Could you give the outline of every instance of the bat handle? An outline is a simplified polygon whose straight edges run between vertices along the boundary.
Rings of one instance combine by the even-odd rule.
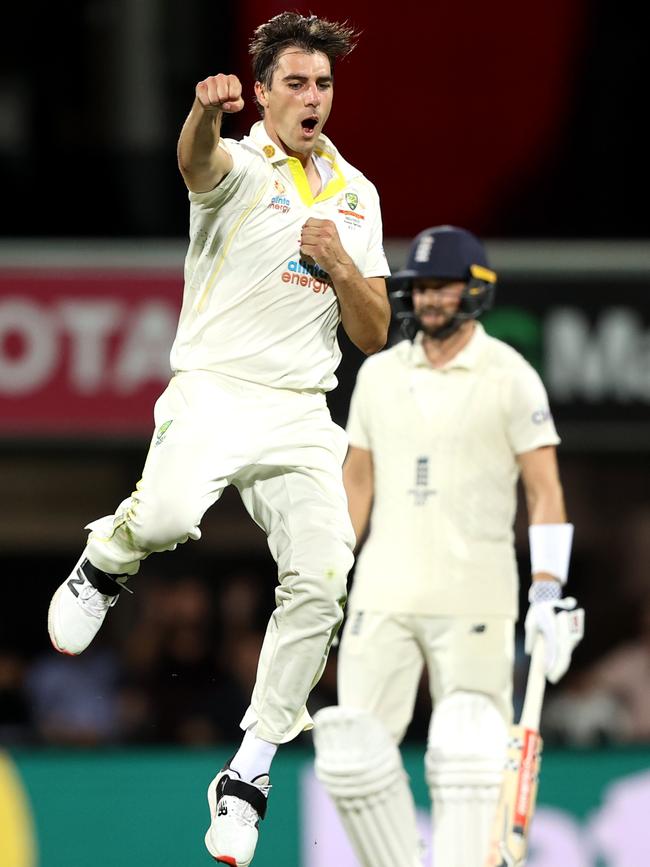
[[[546,683],[545,664],[545,640],[542,634],[538,633],[535,639],[531,656],[524,702],[520,722],[521,726],[538,731]]]

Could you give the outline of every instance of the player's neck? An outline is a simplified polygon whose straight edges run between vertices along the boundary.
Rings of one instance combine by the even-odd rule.
[[[312,159],[312,154],[317,142],[310,143],[308,151],[302,152],[294,151],[280,136],[278,132],[266,115],[263,120],[263,125],[266,132],[270,139],[288,156],[297,159],[303,166],[307,170],[307,166]]]
[[[294,151],[280,138],[277,132],[265,119],[264,124],[266,132],[274,143],[288,156],[297,159],[301,164],[303,168],[313,197],[316,197],[320,192],[322,188],[322,180],[314,162],[313,155],[314,147],[305,153]]]
[[[422,343],[423,349],[428,360],[433,367],[440,368],[450,361],[468,344],[475,330],[475,321],[471,320],[461,324],[455,332],[446,339],[437,339],[424,334]]]

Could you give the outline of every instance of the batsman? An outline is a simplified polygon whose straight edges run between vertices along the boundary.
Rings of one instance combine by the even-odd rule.
[[[573,649],[582,636],[582,610],[562,591],[567,580],[574,527],[567,519],[556,454],[559,441],[541,377],[515,349],[487,335],[478,318],[492,305],[497,279],[481,242],[464,228],[440,226],[423,230],[412,242],[406,269],[393,277],[392,296],[406,339],[362,363],[353,394],[347,426],[350,446],[344,467],[344,482],[357,541],[365,540],[359,555],[338,660],[339,705],[321,710],[315,718],[316,773],[334,801],[361,866],[421,865],[414,804],[398,748],[411,719],[424,666],[433,706],[424,761],[433,812],[433,862],[436,867],[483,867],[502,783],[512,708],[514,637],[519,592],[513,528],[518,477],[522,479],[528,511],[531,577],[525,626],[527,653],[541,634],[544,640],[543,670],[548,681],[555,682],[567,671]]]

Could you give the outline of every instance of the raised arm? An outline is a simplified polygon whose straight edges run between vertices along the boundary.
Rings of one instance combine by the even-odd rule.
[[[188,189],[197,193],[211,191],[228,174],[233,165],[231,156],[224,147],[219,147],[222,117],[224,113],[236,113],[243,108],[244,102],[241,96],[242,88],[239,79],[234,75],[217,74],[197,83],[194,103],[181,131],[177,151],[179,168]]]
[[[367,529],[374,495],[374,472],[372,454],[369,450],[350,446],[343,468],[343,480],[348,499],[348,509],[358,545],[362,539]]]

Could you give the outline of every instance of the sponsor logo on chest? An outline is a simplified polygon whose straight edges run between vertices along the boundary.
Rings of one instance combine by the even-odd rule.
[[[330,285],[330,279],[328,274],[316,264],[311,264],[301,259],[302,260],[290,260],[287,265],[287,269],[282,274],[282,282],[311,289],[313,293],[324,294]]]
[[[281,181],[276,179],[274,182],[274,194],[267,206],[270,209],[280,212],[284,214],[288,213],[291,208],[291,201],[286,192],[286,187]]]

